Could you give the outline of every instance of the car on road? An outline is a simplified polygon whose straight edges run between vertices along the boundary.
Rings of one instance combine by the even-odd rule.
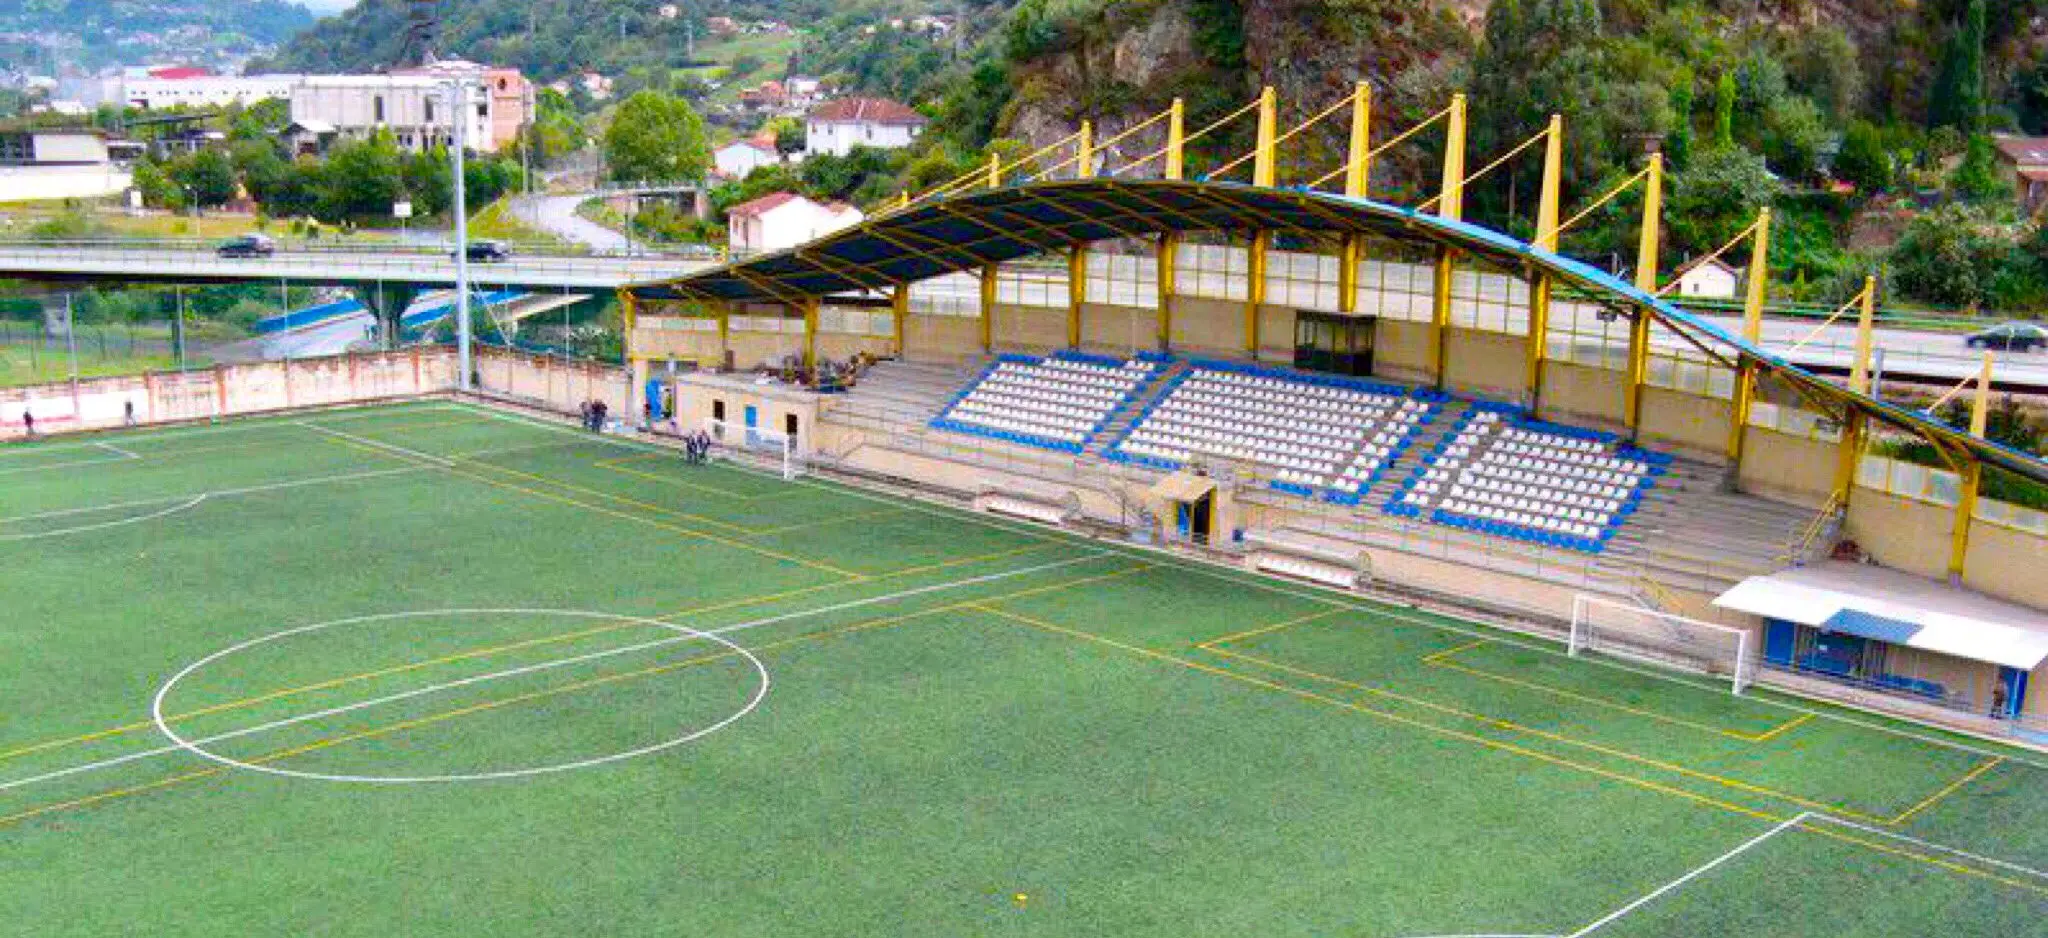
[[[1972,334],[1966,338],[1966,345],[1970,348],[1978,348],[2025,352],[2048,347],[2048,327],[2038,323],[2020,322],[2009,322],[1993,326]]]
[[[275,251],[275,243],[271,238],[258,234],[246,234],[231,238],[216,245],[216,255],[222,258],[270,257]]]
[[[494,240],[472,240],[467,246],[467,257],[470,262],[489,263],[508,261],[511,256],[511,250],[505,242]]]

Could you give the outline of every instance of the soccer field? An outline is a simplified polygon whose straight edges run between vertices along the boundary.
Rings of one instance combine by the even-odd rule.
[[[2048,935],[2048,757],[1700,679],[1563,654],[1559,646],[1466,622],[822,482],[780,478],[466,403],[422,403],[0,447],[0,933],[44,935],[560,935],[1649,936]]]

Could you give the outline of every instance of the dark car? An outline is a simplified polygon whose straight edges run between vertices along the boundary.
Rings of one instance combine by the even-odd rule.
[[[504,242],[493,240],[475,240],[468,243],[466,252],[468,261],[482,263],[502,262],[510,259],[511,251]]]
[[[275,252],[275,244],[269,237],[258,234],[246,234],[229,239],[219,244],[216,249],[217,256],[225,258],[269,257]]]
[[[2048,347],[2048,327],[2034,323],[2010,322],[1997,325],[1969,335],[1966,339],[1967,347],[2026,352]]]

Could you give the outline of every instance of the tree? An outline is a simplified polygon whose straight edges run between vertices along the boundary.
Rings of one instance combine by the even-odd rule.
[[[710,152],[703,120],[685,100],[649,89],[634,93],[619,106],[604,136],[605,153],[612,179],[673,182],[701,180],[710,165]]]
[[[1806,179],[1816,174],[1824,151],[1833,140],[1818,107],[1802,96],[1788,95],[1775,100],[1766,108],[1764,116],[1764,151],[1770,162],[1782,175],[1795,179]]]
[[[1838,123],[1854,114],[1863,98],[1864,82],[1859,49],[1844,29],[1836,25],[1817,25],[1799,30],[1787,62],[1788,77],[1793,85],[1814,102],[1831,121]]]
[[[450,154],[445,147],[433,147],[404,157],[402,175],[404,190],[416,214],[431,216],[447,211],[453,200]],[[466,193],[473,205],[487,201]]]
[[[170,177],[197,205],[210,207],[222,205],[234,199],[238,193],[237,179],[232,162],[224,151],[209,148],[195,152],[173,163],[170,169]]]
[[[1985,203],[2001,198],[2003,194],[1994,157],[1994,146],[1988,134],[1977,133],[1970,136],[1962,161],[1958,164],[1949,181],[1951,187],[1957,196],[1973,203]]]
[[[1984,64],[1987,10],[1985,0],[1970,0],[1961,26],[1952,37],[1943,57],[1941,68],[1930,99],[1929,126],[1953,126],[1968,134],[1982,130],[1984,114]]]
[[[1668,163],[1675,169],[1681,170],[1689,163],[1693,150],[1693,131],[1691,114],[1693,105],[1693,81],[1691,72],[1683,72],[1671,92],[1670,99],[1674,120],[1673,127],[1664,144],[1664,152]]]
[[[142,160],[135,165],[132,176],[133,185],[140,194],[145,205],[154,208],[178,208],[184,204],[182,194],[161,165],[152,160]]]
[[[1723,72],[1717,82],[1716,86],[1714,147],[1718,149],[1728,149],[1735,147],[1734,130],[1734,115],[1737,97],[1737,85],[1732,72]]]
[[[1988,294],[1995,268],[2003,252],[1996,240],[1983,234],[1984,220],[1977,211],[1960,205],[1947,205],[1914,218],[1892,251],[1890,259],[1897,288],[1910,299],[1956,307],[1980,304]]]
[[[1893,168],[1891,158],[1885,146],[1882,134],[1873,124],[1859,119],[1850,122],[1844,136],[1842,145],[1834,163],[1834,175],[1856,186],[1860,193],[1872,195],[1884,192],[1891,187],[1893,180]]]
[[[1771,202],[1781,187],[1760,158],[1742,147],[1717,147],[1699,155],[1685,172],[1674,175],[1670,203],[1664,215],[1672,235],[1672,247],[1697,252],[1711,251],[1752,222],[1760,209]]]
[[[314,213],[321,221],[338,222],[354,217],[376,216],[388,217],[392,207],[405,193],[403,185],[403,157],[389,131],[380,131],[365,139],[344,141],[333,146],[326,162],[318,173],[318,195]]]

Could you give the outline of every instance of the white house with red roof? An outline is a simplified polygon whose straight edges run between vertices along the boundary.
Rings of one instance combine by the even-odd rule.
[[[734,179],[743,179],[756,168],[781,162],[781,156],[772,139],[757,136],[734,140],[719,147],[713,151],[714,170],[717,175]]]
[[[855,146],[882,148],[897,148],[908,146],[923,130],[930,121],[922,115],[902,103],[880,98],[850,97],[830,101],[813,108],[806,117],[806,156],[827,153],[842,157]]]
[[[842,203],[818,202],[799,194],[788,192],[776,192],[728,209],[729,248],[736,255],[760,254],[794,247],[861,222],[865,216],[858,208]]]

